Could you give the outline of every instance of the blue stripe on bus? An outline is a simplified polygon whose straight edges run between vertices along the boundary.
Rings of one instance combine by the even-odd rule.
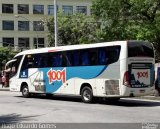
[[[53,71],[54,70],[56,71],[59,70],[61,71],[65,69],[66,71],[66,81],[73,78],[88,79],[92,79],[97,77],[108,67],[103,65],[104,66],[89,66],[73,67],[62,67],[52,68]],[[61,81],[55,81],[50,84],[49,83],[49,79],[47,74],[51,69],[51,68],[39,68],[39,71],[41,71],[45,74],[43,74],[43,78],[45,81],[45,85],[46,93],[52,93],[57,91],[63,84],[63,82]]]

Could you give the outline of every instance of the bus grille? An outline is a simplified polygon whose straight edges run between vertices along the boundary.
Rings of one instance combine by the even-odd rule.
[[[119,88],[119,80],[108,80],[106,81],[105,82],[105,90],[107,95],[120,95]]]

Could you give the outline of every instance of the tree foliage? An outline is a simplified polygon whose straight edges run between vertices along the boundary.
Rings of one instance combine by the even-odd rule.
[[[160,62],[160,1],[158,0],[94,0],[93,2],[92,11],[96,20],[98,20],[102,22],[103,31],[104,33],[103,38],[105,41],[120,40],[147,40],[151,42],[154,46],[156,54],[156,60]]]
[[[59,13],[58,20],[58,44],[61,45],[67,45],[80,44],[84,44],[98,42],[102,40],[100,37],[101,37],[100,23],[98,22],[90,16],[88,16],[81,14],[76,14],[69,16],[63,16],[60,14]],[[50,46],[54,46],[54,17],[47,22],[48,29],[49,31],[49,36],[48,34],[49,40],[49,44]]]
[[[0,70],[2,70],[2,69],[5,65],[6,62],[12,58],[13,58],[13,57],[16,53],[10,50],[12,49],[5,47],[0,47]]]
[[[145,40],[150,41],[153,45],[155,49],[156,55],[156,61],[160,61],[160,0],[93,0],[92,7],[92,16],[88,16],[77,14],[70,16],[65,16],[59,15],[58,19],[58,23],[59,27],[58,28],[59,32],[58,39],[60,45],[78,44],[89,43],[108,41],[121,40]],[[47,24],[49,32],[50,46],[54,46],[54,19],[51,19]]]

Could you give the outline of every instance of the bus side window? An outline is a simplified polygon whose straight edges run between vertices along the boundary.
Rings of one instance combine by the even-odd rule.
[[[89,65],[89,53],[86,51],[82,51],[81,54],[81,64],[82,66],[86,66]]]
[[[48,58],[47,54],[44,54],[41,59],[41,67],[40,65],[41,68],[48,67]]]
[[[115,62],[116,61],[120,58],[119,57],[120,51],[117,47],[114,51],[113,57],[115,58],[113,58]]]
[[[110,57],[108,62],[109,64],[114,63],[118,61],[120,52],[120,48],[118,47],[109,47],[111,48],[107,50],[107,52],[109,56]]]
[[[62,54],[60,53],[51,53],[49,59],[51,59],[51,64],[50,62],[51,66],[52,67],[61,67],[62,65]]]
[[[99,64],[102,65],[106,65],[108,61],[108,59],[106,55],[106,51],[104,49],[100,49],[98,55]]]
[[[67,64],[66,62],[65,66],[72,66],[73,65],[72,60],[72,52],[70,51],[68,52],[66,52],[65,57]]]
[[[79,66],[79,60],[80,62],[79,57],[79,51],[75,52],[77,51],[73,52],[73,66]]]
[[[94,49],[94,51],[90,51],[89,53],[90,65],[97,65],[97,53]]]
[[[38,54],[34,55],[34,68],[42,68],[47,67],[47,57],[48,59],[47,54],[43,53],[45,54]]]
[[[39,60],[41,60],[39,55],[38,54],[34,56],[34,68],[36,68],[40,67],[40,65],[41,61]]]
[[[27,55],[27,60],[28,68],[33,68],[34,66],[34,55]]]

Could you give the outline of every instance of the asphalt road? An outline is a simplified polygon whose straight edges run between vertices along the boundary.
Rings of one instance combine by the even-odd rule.
[[[11,124],[14,123],[57,123],[55,124],[61,123],[112,123],[107,126],[115,126],[120,127],[120,125],[124,129],[124,125],[128,127],[134,127],[139,125],[132,124],[129,126],[126,124],[113,124],[114,123],[139,123],[140,128],[145,123],[160,123],[160,101],[148,101],[140,100],[126,99],[122,99],[118,102],[113,102],[103,101],[97,102],[93,104],[86,104],[82,102],[79,98],[72,98],[56,96],[48,99],[44,96],[37,96],[30,98],[22,98],[21,93],[5,91],[0,91],[0,123],[7,123]],[[92,125],[86,124],[90,128],[97,127],[93,124]],[[104,127],[107,125],[105,124],[95,124]],[[71,125],[68,125],[70,129],[75,124]],[[61,124],[62,127],[66,127],[66,125]]]

